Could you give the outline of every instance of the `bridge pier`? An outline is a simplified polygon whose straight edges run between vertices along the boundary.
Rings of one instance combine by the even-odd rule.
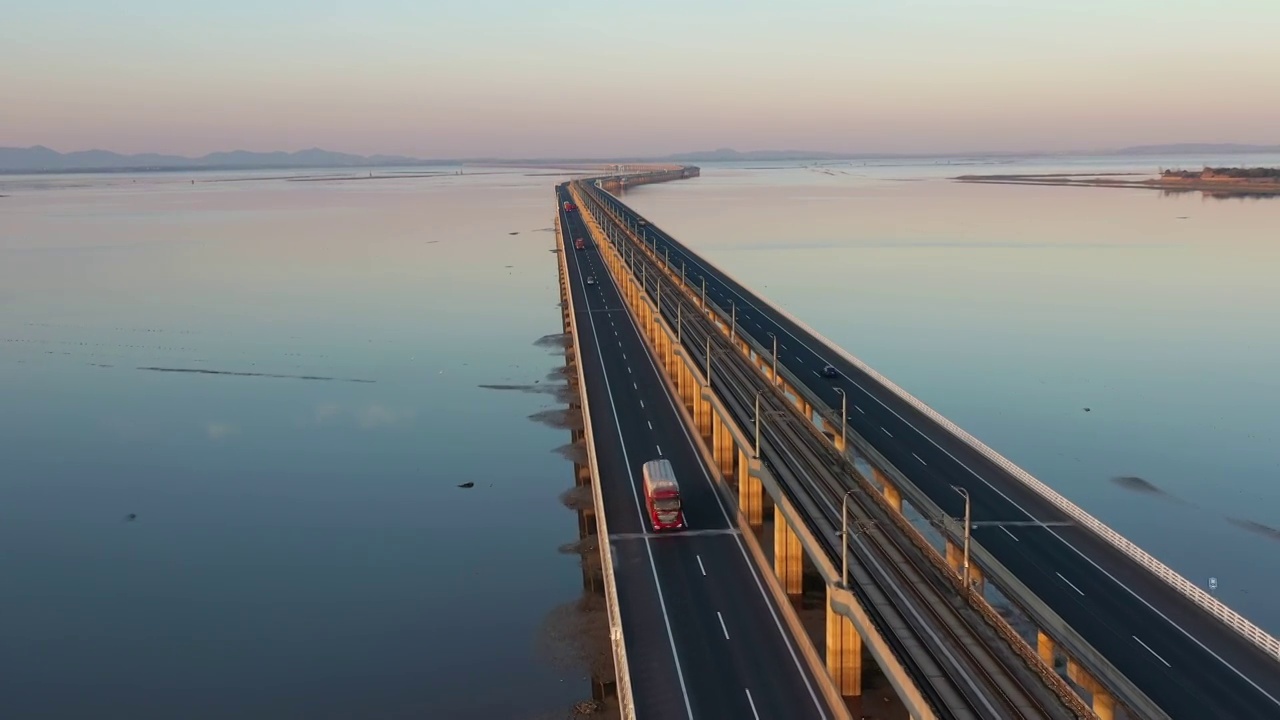
[[[831,599],[833,587],[827,584],[826,631],[825,649],[827,670],[840,694],[845,697],[859,697],[862,693],[862,639],[852,621],[847,617],[836,612],[832,606]]]
[[[1048,635],[1042,630],[1037,630],[1037,651],[1040,658],[1049,668],[1056,668],[1056,644],[1052,637]]]
[[[736,445],[732,432],[724,419],[717,412],[713,419],[713,456],[720,473],[721,482],[727,482],[734,477],[734,465],[735,461],[734,452]]]
[[[899,490],[885,479],[882,482],[882,489],[884,497],[888,503],[898,514],[902,515],[902,498]],[[876,474],[881,477],[882,475],[877,469]]]
[[[758,460],[752,460],[749,465],[740,466],[739,477],[739,509],[753,530],[759,531],[763,524],[763,505],[764,488],[758,474],[760,464]]]
[[[822,419],[822,430],[831,438],[834,445],[840,452],[844,452],[846,443],[846,438],[841,434],[842,426],[835,424],[824,417]]]
[[[1073,660],[1068,658],[1067,670],[1069,679],[1092,695],[1092,709],[1100,720],[1113,720],[1115,711],[1115,700],[1109,693],[1088,671]]]
[[[803,592],[803,550],[798,536],[788,523],[780,507],[775,504],[773,521],[775,538],[774,557],[775,571],[780,582],[787,595],[791,597],[800,596]]]

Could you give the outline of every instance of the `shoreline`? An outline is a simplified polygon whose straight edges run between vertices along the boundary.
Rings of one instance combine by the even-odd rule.
[[[1055,173],[1051,174],[1023,174],[964,175],[950,178],[954,181],[965,183],[1092,187],[1106,187],[1148,189],[1177,192],[1191,192],[1196,191],[1215,196],[1246,196],[1261,197],[1280,196],[1280,181],[1225,178],[1221,180],[1162,178],[1139,180],[1122,180],[1110,178],[1142,176],[1146,173]]]

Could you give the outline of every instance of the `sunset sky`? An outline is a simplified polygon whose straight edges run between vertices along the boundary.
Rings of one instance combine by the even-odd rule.
[[[434,157],[663,154],[720,147],[881,152],[1080,150],[1166,142],[1280,143],[1280,0],[643,0],[636,2],[493,0],[0,0],[0,146],[46,145],[62,151],[96,148],[198,155],[219,149],[292,150],[315,146],[338,151]]]

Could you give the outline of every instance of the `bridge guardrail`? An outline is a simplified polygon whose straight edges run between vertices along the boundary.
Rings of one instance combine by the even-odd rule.
[[[565,290],[570,327],[572,332],[576,371],[584,425],[584,441],[586,445],[589,466],[593,480],[592,496],[597,528],[597,544],[601,559],[602,573],[614,660],[618,702],[622,720],[636,720],[633,694],[616,588],[608,526],[599,485],[600,477],[595,448],[588,395],[586,388],[581,349],[571,288],[567,284],[569,279],[563,233],[557,211],[556,230],[558,261]]]
[[[1273,658],[1280,661],[1280,640],[1273,636],[1160,561],[1027,472],[838,345],[802,321],[754,291],[755,298],[762,304],[808,333],[894,394],[964,442],[1080,524],[1090,529],[1118,550],[1162,580],[1189,600],[1224,623]],[[702,256],[698,256],[703,264],[745,289],[750,287]]]

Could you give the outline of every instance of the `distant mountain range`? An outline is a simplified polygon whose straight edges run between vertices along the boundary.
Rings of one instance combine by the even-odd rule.
[[[1021,157],[1051,155],[1136,155],[1280,153],[1280,145],[1266,145],[1185,143],[1177,144],[1134,146],[1120,149],[1089,152],[1069,152],[1047,153],[998,151],[953,153],[850,153],[786,150],[767,150],[742,152],[727,148],[706,151],[672,154],[655,160],[678,162],[782,161],[787,160],[829,160],[922,157],[955,158],[960,157]]]
[[[101,150],[92,150],[62,153],[40,145],[28,148],[12,148],[0,147],[0,172],[36,172],[92,170],[216,169],[351,167],[397,166],[435,164],[440,162],[400,156],[379,155],[365,156],[333,152],[315,148],[294,152],[259,152],[241,151],[217,152],[195,158],[172,155],[146,154],[127,155]]]
[[[328,151],[316,148],[294,152],[256,152],[244,151],[216,152],[196,158],[158,154],[127,155],[101,150],[92,150],[63,153],[41,146],[25,148],[0,148],[0,173],[92,171],[311,168],[420,166],[471,162],[500,165],[504,160],[493,158],[433,160],[387,155],[365,156]],[[712,162],[874,159],[913,157],[1022,157],[1040,155],[1045,153],[981,152],[930,154],[895,153],[849,153],[790,150],[739,151],[727,148],[673,154],[662,157],[601,158],[505,160],[521,164],[636,162]],[[1184,143],[1178,144],[1133,146],[1116,150],[1073,153],[1050,153],[1054,155],[1168,155],[1193,154],[1280,153],[1280,145]]]

